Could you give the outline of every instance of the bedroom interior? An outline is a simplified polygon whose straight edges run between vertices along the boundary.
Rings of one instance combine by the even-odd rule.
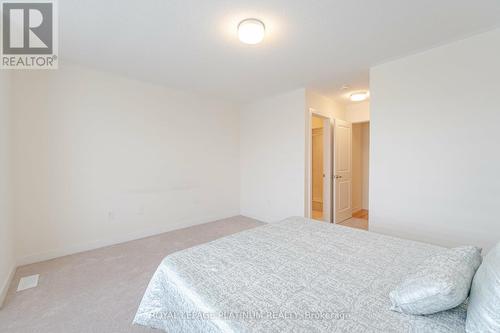
[[[500,93],[500,5],[496,0],[462,1],[294,1],[264,0],[158,1],[41,0],[34,2],[1,0],[0,125],[0,332],[334,332],[408,332],[467,333],[500,332],[500,223],[494,213],[500,201],[500,157],[498,152],[500,114],[497,100]],[[25,63],[30,58],[48,62]]]

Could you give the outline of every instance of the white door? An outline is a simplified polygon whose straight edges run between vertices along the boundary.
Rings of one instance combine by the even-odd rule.
[[[331,131],[332,133],[330,119],[323,119],[323,220],[328,222],[332,222],[331,213],[331,201],[332,181],[331,183],[332,175],[332,151],[331,146],[332,140]]]
[[[352,124],[341,120],[335,120],[334,131],[334,171],[333,175],[335,194],[335,202],[334,209],[335,223],[339,223],[352,217],[352,204],[351,200],[352,182]]]

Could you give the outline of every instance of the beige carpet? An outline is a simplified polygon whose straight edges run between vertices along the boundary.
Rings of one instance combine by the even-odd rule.
[[[239,216],[170,232],[156,236],[26,266],[18,268],[4,306],[0,311],[0,332],[34,332],[53,333],[92,332],[101,333],[144,332],[159,332],[132,325],[132,321],[140,301],[150,279],[162,258],[170,253],[209,241],[263,224],[259,221]],[[20,277],[40,273],[39,287],[15,293]]]

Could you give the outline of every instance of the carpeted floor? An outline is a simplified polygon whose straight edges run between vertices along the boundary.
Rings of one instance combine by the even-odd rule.
[[[143,239],[26,266],[18,268],[3,307],[0,311],[0,332],[16,332],[67,333],[80,332],[91,333],[159,332],[136,326],[131,324],[140,301],[150,279],[162,258],[173,252],[206,242],[247,229],[263,225],[259,221],[239,216],[174,231]],[[15,293],[20,277],[40,273],[39,287]]]

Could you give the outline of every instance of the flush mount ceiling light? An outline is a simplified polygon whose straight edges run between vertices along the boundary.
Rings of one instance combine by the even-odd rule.
[[[265,33],[265,26],[263,22],[257,19],[251,18],[243,20],[239,23],[238,28],[238,36],[240,41],[246,44],[252,44],[252,45],[260,43],[264,39]]]
[[[355,92],[357,93],[352,93],[350,96],[350,100],[354,102],[358,102],[366,100],[369,96],[369,92]]]

